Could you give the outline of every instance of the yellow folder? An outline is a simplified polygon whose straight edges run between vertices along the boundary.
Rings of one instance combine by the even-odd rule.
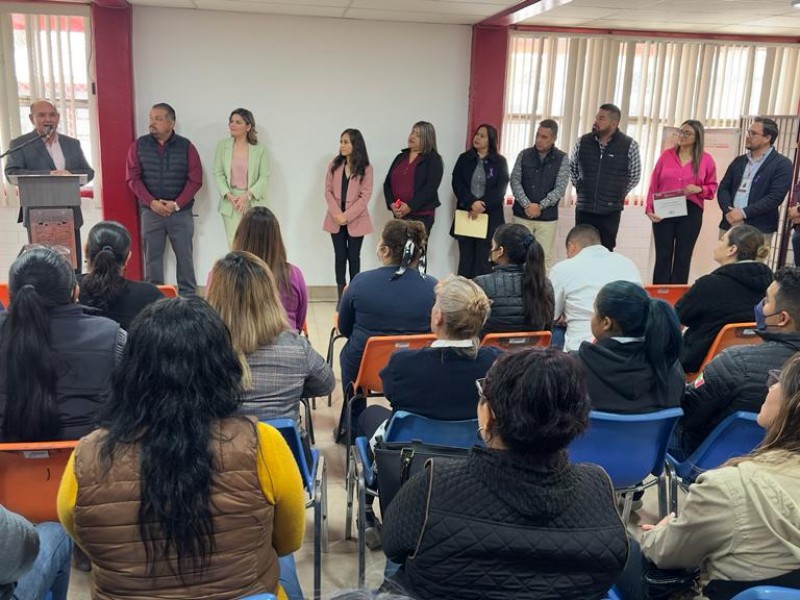
[[[488,232],[488,215],[485,213],[478,215],[476,219],[471,219],[469,211],[465,210],[455,210],[455,221],[454,232],[456,235],[481,239],[486,239]]]

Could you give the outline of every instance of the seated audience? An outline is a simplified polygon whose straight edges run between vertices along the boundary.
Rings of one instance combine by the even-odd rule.
[[[594,310],[595,299],[600,289],[609,282],[620,280],[629,281],[642,286],[642,280],[638,269],[632,261],[619,253],[611,252],[601,244],[601,236],[597,229],[590,225],[582,224],[574,227],[567,235],[566,246],[567,259],[554,265],[550,272],[550,280],[554,289],[555,301],[554,316],[566,326],[564,351],[577,351],[582,341],[592,341],[591,321]]]
[[[34,526],[21,516],[9,511],[0,504],[0,600],[42,600],[50,591],[52,600],[66,600],[70,576],[71,541],[62,527],[58,523],[47,522]]]
[[[238,413],[255,416],[260,420],[289,418],[298,422],[300,399],[325,395],[333,390],[335,383],[333,372],[325,361],[311,346],[308,340],[289,327],[274,278],[268,266],[261,259],[247,252],[232,252],[215,264],[207,297],[209,303],[220,315],[231,333],[232,343],[242,365],[245,394]]]
[[[495,265],[491,273],[476,277],[475,282],[481,287],[492,302],[492,309],[482,333],[551,330],[553,318],[553,289],[546,276],[544,251],[527,227],[519,224],[503,224],[498,227],[492,239],[489,260]]]
[[[555,349],[531,349],[502,355],[492,366],[481,386],[478,408],[479,433],[488,447],[473,447],[467,460],[434,460],[402,487],[389,506],[383,530],[383,548],[389,559],[402,565],[394,577],[401,587],[420,599],[456,598],[464,600],[542,598],[583,599],[603,597],[625,565],[628,547],[625,529],[618,515],[611,483],[604,471],[594,464],[569,464],[566,447],[587,428],[589,404],[582,371],[576,360]]]
[[[378,259],[384,266],[368,271],[363,271],[351,280],[341,299],[338,314],[338,330],[348,339],[340,354],[342,383],[345,393],[349,385],[356,379],[367,339],[372,336],[426,333],[430,331],[431,310],[435,301],[434,289],[437,279],[419,272],[418,267],[425,251],[426,237],[424,225],[419,221],[395,219],[385,224],[377,248]],[[340,442],[345,432],[346,405],[343,406],[336,437]],[[356,422],[366,403],[362,402],[353,407],[353,426]]]
[[[769,391],[758,415],[758,423],[767,430],[763,443],[752,454],[730,460],[720,468],[703,473],[690,488],[679,517],[670,515],[655,526],[646,526],[641,541],[642,553],[661,569],[672,569],[702,567],[701,581],[718,580],[704,590],[709,598],[730,598],[744,589],[760,585],[772,585],[800,588],[800,413],[800,356],[794,355],[779,373],[770,373]],[[726,592],[724,596],[710,593],[713,585],[721,592]]]
[[[709,363],[695,381],[687,386],[682,405],[684,412],[674,432],[669,452],[679,459],[686,458],[698,447],[713,429],[727,417],[737,411],[759,412],[767,392],[766,380],[769,370],[780,368],[788,358],[800,350],[800,268],[784,267],[775,273],[775,279],[767,289],[766,296],[755,308],[754,314],[759,336],[764,340],[762,344],[737,346],[726,349]]]
[[[384,394],[391,406],[391,410],[379,405],[371,405],[360,416],[360,428],[364,435],[371,437],[382,423],[398,410],[403,410],[438,420],[459,420],[474,419],[478,398],[474,381],[485,376],[486,372],[502,351],[496,348],[479,346],[478,334],[490,312],[490,303],[484,292],[473,281],[459,276],[448,276],[435,286],[435,303],[431,311],[430,326],[437,339],[429,348],[400,350],[393,353],[388,364],[380,373]]]
[[[675,309],[682,324],[688,328],[684,333],[684,346],[681,355],[681,362],[686,372],[693,373],[699,370],[704,359],[715,338],[725,324],[753,321],[753,306],[763,298],[767,288],[773,280],[773,274],[770,268],[761,261],[769,255],[769,247],[764,244],[764,235],[757,229],[749,225],[738,225],[725,232],[714,250],[714,258],[721,266],[712,272],[699,278],[676,304]]]
[[[198,297],[161,300],[145,308],[131,325],[130,340],[113,380],[111,397],[102,418],[102,428],[83,438],[68,463],[59,489],[58,508],[62,524],[91,560],[94,598],[124,598],[229,600],[263,592],[287,596],[277,582],[293,573],[284,573],[277,557],[297,550],[302,543],[305,523],[305,493],[293,455],[278,430],[249,417],[235,416],[240,404],[242,371],[227,330],[217,313]]]
[[[79,294],[75,274],[71,266],[59,252],[45,247],[33,247],[23,252],[14,262],[9,271],[9,289],[11,301],[8,311],[0,313],[0,441],[34,441],[75,440],[95,429],[97,411],[106,401],[109,390],[111,374],[126,342],[126,333],[115,321],[87,314],[77,302]]]
[[[257,206],[248,210],[244,215],[236,231],[231,250],[250,252],[264,261],[272,272],[278,287],[281,301],[286,312],[290,326],[297,331],[302,330],[306,320],[308,304],[308,293],[302,272],[298,267],[288,262],[279,223],[272,211],[262,206]]]
[[[594,410],[625,414],[639,414],[680,406],[685,386],[685,376],[678,359],[682,342],[680,328],[675,312],[669,304],[659,299],[652,299],[640,285],[625,281],[616,281],[605,285],[597,295],[591,327],[596,343],[583,342],[577,354],[584,367],[591,405]]]
[[[124,225],[111,221],[104,221],[97,224],[90,230],[86,244],[86,254],[89,272],[80,278],[80,303],[98,309],[100,315],[118,322],[122,328],[127,329],[135,316],[148,304],[164,297],[153,283],[127,280],[123,275],[126,266],[131,255],[131,237]]]

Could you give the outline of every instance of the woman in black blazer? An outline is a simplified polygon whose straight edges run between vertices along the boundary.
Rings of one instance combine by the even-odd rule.
[[[469,211],[471,219],[485,212],[488,216],[488,229],[486,237],[481,239],[455,235],[455,219],[449,234],[457,239],[459,248],[458,275],[471,279],[490,272],[489,254],[493,235],[498,226],[504,223],[503,200],[509,181],[509,173],[506,159],[497,152],[497,130],[492,125],[482,124],[476,129],[473,139],[473,147],[459,156],[452,175],[452,187],[457,199],[457,209]]]
[[[435,219],[435,209],[439,206],[438,189],[443,176],[443,161],[437,150],[435,129],[431,123],[422,121],[414,124],[408,138],[408,148],[401,151],[393,161],[384,183],[384,191],[387,208],[393,212],[394,218],[420,221],[424,224],[428,238]]]

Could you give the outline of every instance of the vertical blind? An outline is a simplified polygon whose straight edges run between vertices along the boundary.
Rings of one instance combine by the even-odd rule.
[[[632,193],[632,199],[641,201],[646,190],[650,174],[660,153],[662,127],[678,125],[689,118],[700,120],[707,128],[738,127],[744,115],[795,115],[800,97],[800,48],[790,46],[737,43],[578,36],[567,37],[539,32],[511,32],[510,37],[501,150],[512,162],[520,150],[533,145],[537,123],[544,118],[554,118],[559,124],[559,147],[569,152],[579,136],[590,130],[599,104],[613,101],[622,111],[621,129],[639,142],[642,162],[642,180]]]

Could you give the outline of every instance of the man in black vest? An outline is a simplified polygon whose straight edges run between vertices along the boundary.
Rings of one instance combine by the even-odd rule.
[[[168,236],[176,259],[178,288],[181,295],[194,295],[196,286],[193,258],[193,236],[194,228],[192,210],[195,195],[202,186],[202,166],[196,149],[190,141],[174,132],[176,118],[174,109],[167,103],[159,103],[152,106],[149,115],[149,134],[138,138],[130,147],[127,157],[126,180],[139,201],[145,262],[145,279],[155,284],[164,284],[163,256]]]
[[[621,110],[615,104],[602,104],[598,110],[591,132],[580,137],[571,154],[571,179],[577,193],[576,225],[587,224],[594,226],[600,232],[602,245],[612,251],[616,245],[616,239],[625,198],[640,180],[641,167],[638,143],[618,129],[621,118]]]
[[[566,186],[569,180],[569,161],[564,152],[555,147],[558,131],[558,124],[549,118],[541,121],[537,130],[535,145],[522,151],[517,158],[510,179],[515,201],[513,206],[514,222],[526,226],[541,245],[544,250],[548,271],[552,263],[554,245],[558,226],[558,205],[565,193]]]

